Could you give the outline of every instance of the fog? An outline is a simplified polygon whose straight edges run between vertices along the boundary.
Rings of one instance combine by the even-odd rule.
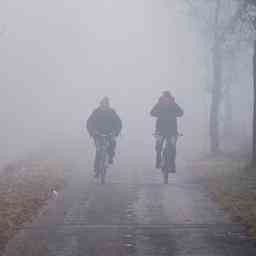
[[[1,161],[6,162],[22,157],[31,152],[53,145],[65,145],[80,156],[93,149],[88,136],[84,129],[86,120],[93,109],[98,106],[99,100],[104,96],[109,96],[112,104],[123,120],[123,129],[119,144],[123,154],[145,156],[153,153],[153,134],[155,121],[148,113],[164,89],[170,90],[186,113],[179,123],[179,130],[185,135],[181,140],[179,149],[182,153],[193,151],[204,152],[208,150],[208,127],[210,96],[205,90],[211,83],[210,60],[209,53],[211,46],[196,22],[184,12],[178,1],[171,1],[167,6],[165,1],[131,0],[87,0],[59,1],[5,0],[0,2],[0,24],[3,24],[0,39],[0,57],[1,74],[0,79],[1,149]],[[251,128],[250,123],[252,101],[251,90],[251,53],[250,49],[244,53],[237,70],[232,93],[234,105],[234,120],[236,127],[249,136]]]

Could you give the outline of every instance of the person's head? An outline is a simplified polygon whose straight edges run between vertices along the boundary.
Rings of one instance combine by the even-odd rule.
[[[171,91],[164,91],[161,96],[160,99],[161,102],[165,104],[169,104],[169,103],[174,101],[174,98],[170,92]]]
[[[110,106],[110,101],[108,97],[104,97],[100,102],[100,108],[104,109],[108,109]]]

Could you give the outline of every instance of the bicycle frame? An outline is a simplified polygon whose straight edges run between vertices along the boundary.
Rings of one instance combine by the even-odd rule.
[[[166,137],[159,134],[154,134],[154,135],[158,141],[159,139],[159,143],[162,144],[161,149],[161,168],[163,175],[164,179],[164,183],[167,184],[168,182],[168,176],[170,172],[174,172],[175,166],[175,155],[173,154],[176,154],[176,146],[177,140],[179,136],[183,136],[180,134],[179,134],[175,136]]]

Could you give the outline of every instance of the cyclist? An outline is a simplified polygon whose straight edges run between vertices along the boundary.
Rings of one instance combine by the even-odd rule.
[[[98,151],[101,141],[100,142],[101,137],[98,135],[102,134],[109,135],[109,149],[108,147],[109,164],[113,164],[113,160],[115,155],[116,143],[115,138],[120,134],[122,127],[122,123],[120,118],[116,112],[110,106],[110,101],[108,97],[104,97],[100,102],[99,107],[95,109],[89,117],[87,121],[87,128],[89,135],[95,140],[96,154],[94,164],[95,177],[97,178],[98,174],[98,162],[99,156]]]
[[[155,117],[157,118],[156,125],[156,134],[159,135],[156,141],[156,147],[155,145],[156,153],[156,168],[159,169],[161,168],[161,154],[163,146],[164,141],[166,138],[169,144],[170,142],[172,152],[173,160],[172,158],[173,166],[169,166],[171,172],[176,172],[176,167],[175,163],[176,155],[176,145],[178,133],[177,124],[177,117],[181,117],[183,115],[183,111],[179,105],[175,101],[175,99],[169,91],[164,91],[159,99],[157,103],[150,112],[151,116]]]

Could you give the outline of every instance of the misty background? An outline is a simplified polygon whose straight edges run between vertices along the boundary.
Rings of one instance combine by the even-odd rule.
[[[119,154],[129,157],[148,157],[154,154],[152,134],[154,130],[155,120],[150,117],[149,112],[163,90],[170,90],[184,110],[184,115],[179,123],[179,131],[185,135],[180,141],[179,148],[180,155],[207,152],[209,148],[208,127],[210,99],[208,89],[211,85],[211,45],[207,36],[193,17],[189,16],[180,1],[115,0],[31,1],[3,0],[0,4],[0,23],[1,27],[0,46],[0,97],[1,133],[0,158],[1,164],[23,157],[31,152],[47,148],[53,148],[57,151],[81,158],[94,149],[84,128],[87,118],[103,96],[109,96],[112,104],[123,120],[123,129],[119,144]],[[251,60],[252,50],[248,45],[236,57],[236,64],[232,61],[225,63],[225,74],[227,82],[232,84],[233,126],[234,130],[232,139],[227,140],[227,148],[240,147],[243,142],[249,147],[252,112],[252,65]],[[228,135],[224,135],[220,138],[226,141]]]

